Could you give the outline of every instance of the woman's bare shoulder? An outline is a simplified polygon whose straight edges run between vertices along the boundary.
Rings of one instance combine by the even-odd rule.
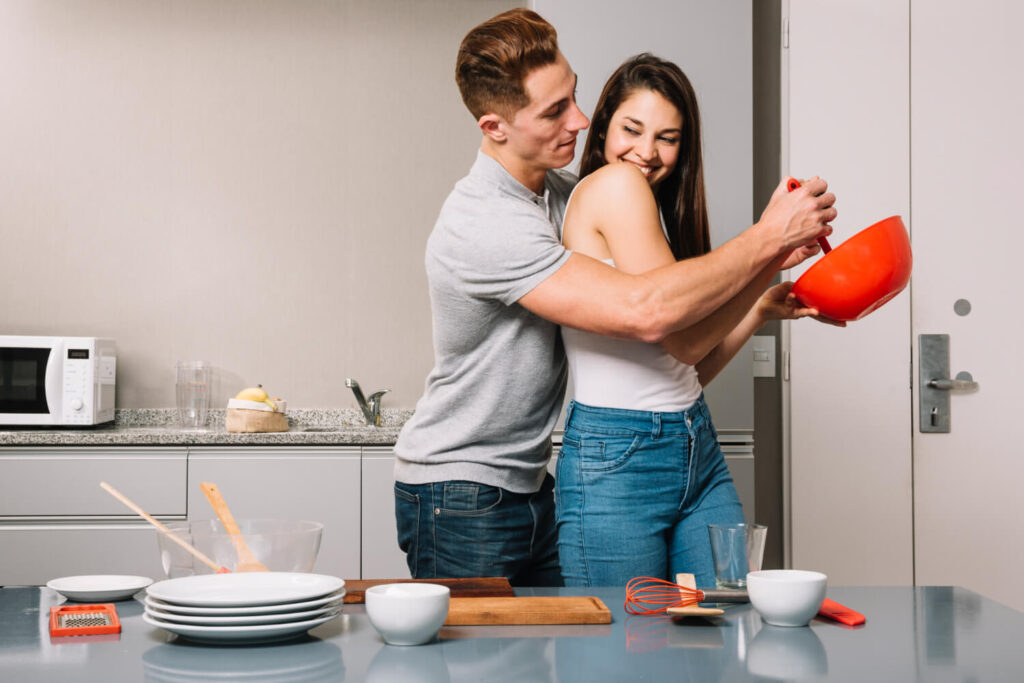
[[[640,170],[628,163],[611,163],[598,169],[581,180],[574,193],[573,203],[579,202],[589,213],[594,212],[601,216],[608,216],[622,210],[635,210],[648,204],[652,207],[656,207],[656,201],[649,185]]]
[[[649,186],[641,171],[630,163],[611,163],[603,166],[583,178],[577,187],[577,191],[597,192],[622,191],[635,192],[641,190],[649,191]]]

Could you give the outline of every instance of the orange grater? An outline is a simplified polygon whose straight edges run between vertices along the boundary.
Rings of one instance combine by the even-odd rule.
[[[106,634],[117,634],[121,632],[121,626],[114,604],[73,605],[54,606],[50,608],[50,637],[101,635]]]

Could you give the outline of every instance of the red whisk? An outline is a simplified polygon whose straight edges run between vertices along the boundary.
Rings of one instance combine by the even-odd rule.
[[[624,609],[628,614],[644,615],[664,614],[667,608],[692,606],[702,602],[749,602],[748,591],[732,590],[711,590],[705,591],[654,577],[635,577],[626,584],[626,598]]]

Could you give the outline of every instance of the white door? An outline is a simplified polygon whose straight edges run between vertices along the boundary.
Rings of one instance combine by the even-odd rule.
[[[911,11],[911,200],[915,260],[912,287],[912,324],[916,379],[919,360],[918,334],[948,334],[951,374],[968,371],[978,383],[978,390],[951,392],[950,433],[922,433],[918,418],[920,397],[915,380],[914,436],[915,582],[921,585],[962,585],[1024,610],[1019,578],[1024,562],[1024,533],[1021,529],[1020,483],[1024,480],[1024,444],[1018,433],[1024,372],[1020,289],[1024,233],[1020,199],[1024,177],[1024,89],[1021,84],[1024,50],[1019,28],[1024,25],[1024,4],[1007,0],[982,0],[969,5],[953,0],[914,0]]]
[[[829,330],[799,322],[791,326],[792,565],[825,570],[836,583],[907,583],[962,586],[1024,610],[1024,596],[1015,585],[1024,561],[1024,536],[1019,529],[1019,482],[1024,480],[1024,446],[1017,435],[1018,384],[1024,379],[1024,364],[1018,351],[1023,330],[1016,281],[1024,239],[1017,198],[1024,180],[1024,91],[1019,84],[1024,52],[1018,29],[1024,22],[1024,5],[1006,0],[986,0],[968,5],[950,0],[840,0],[828,3],[792,0],[788,4],[790,26],[788,116],[788,169],[795,174],[821,173],[839,194],[838,239],[888,213],[903,213],[910,228],[915,259],[910,291],[846,330]],[[920,431],[919,335],[949,335],[950,375],[966,371],[978,382],[978,390],[950,392],[950,432]]]
[[[911,366],[909,339],[910,294],[906,291],[869,316],[842,329],[801,319],[783,327],[788,336],[789,450],[789,565],[826,572],[832,585],[910,585],[913,581],[913,528],[909,374]],[[783,54],[786,133],[784,169],[799,177],[822,175],[837,194],[838,215],[832,240],[836,245],[880,219],[896,214],[910,218],[909,71],[909,3],[890,0],[793,0],[789,3],[788,42]]]

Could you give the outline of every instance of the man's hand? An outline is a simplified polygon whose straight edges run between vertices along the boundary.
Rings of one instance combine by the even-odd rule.
[[[795,267],[807,259],[818,254],[822,250],[816,241],[813,243],[794,249],[780,267],[780,270],[786,270]]]
[[[779,254],[813,243],[818,237],[827,236],[832,232],[831,222],[838,216],[834,204],[836,199],[834,194],[827,192],[828,185],[823,179],[816,177],[803,182],[802,186],[790,192],[787,187],[787,179],[783,179],[775,190],[769,203],[762,214],[759,224],[776,232],[779,243]]]

